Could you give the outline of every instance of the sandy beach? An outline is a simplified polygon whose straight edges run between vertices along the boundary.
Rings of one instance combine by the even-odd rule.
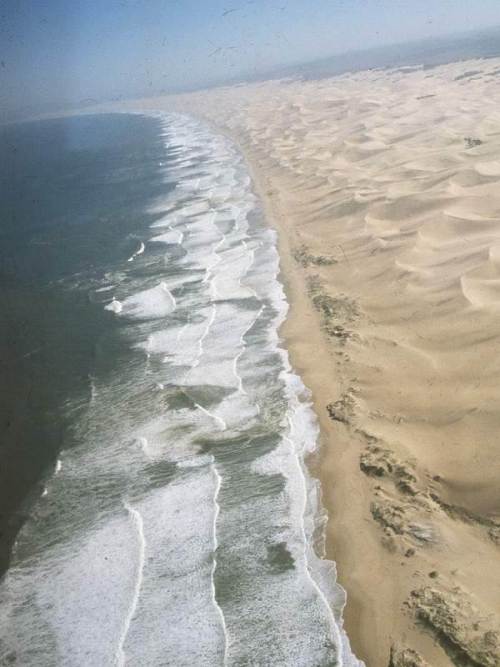
[[[292,309],[282,332],[297,371],[312,392],[322,434],[321,459],[311,464],[321,480],[328,514],[328,553],[337,563],[340,582],[348,592],[344,623],[355,653],[370,667],[500,665],[500,413],[498,409],[500,362],[500,58],[447,64],[439,67],[368,71],[315,81],[274,81],[133,102],[127,108],[178,110],[200,116],[237,141],[247,159],[271,224],[279,230],[282,277]]]

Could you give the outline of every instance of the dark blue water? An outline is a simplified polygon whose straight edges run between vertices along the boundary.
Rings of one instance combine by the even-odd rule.
[[[169,189],[161,175],[160,161],[165,161],[165,149],[157,118],[115,114],[50,120],[0,127],[0,344],[0,414],[0,572],[4,570],[13,540],[29,509],[29,494],[39,492],[38,484],[53,464],[63,442],[71,443],[71,425],[62,407],[71,397],[89,392],[89,377],[114,365],[118,354],[128,355],[126,349],[120,349],[117,325],[113,317],[91,298],[88,287],[137,248],[137,236],[155,217],[145,213],[148,202]],[[114,354],[105,353],[111,345]]]

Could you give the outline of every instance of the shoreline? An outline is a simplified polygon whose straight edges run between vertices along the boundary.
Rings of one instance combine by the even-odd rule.
[[[334,565],[337,575],[336,583],[345,593],[346,601],[342,608],[340,632],[347,636],[348,645],[357,659],[364,662],[368,666],[372,664],[369,660],[377,640],[376,634],[369,638],[369,643],[359,632],[359,619],[365,617],[368,625],[370,614],[375,612],[377,601],[375,596],[367,610],[365,592],[358,589],[351,580],[352,574],[349,563],[351,550],[348,546],[341,551],[338,543],[342,544],[339,504],[343,506],[342,495],[330,491],[331,483],[336,464],[336,453],[328,450],[327,444],[333,435],[345,451],[350,443],[339,434],[325,414],[323,397],[325,384],[331,384],[331,373],[335,373],[335,364],[331,363],[325,368],[310,364],[310,354],[319,350],[323,361],[331,356],[327,341],[323,335],[321,319],[308,297],[303,278],[297,270],[297,264],[286,226],[283,222],[285,214],[280,208],[277,200],[279,191],[271,178],[267,177],[265,169],[258,169],[259,158],[242,140],[242,136],[223,127],[205,117],[190,113],[186,115],[199,118],[215,132],[230,139],[243,156],[255,191],[262,207],[266,223],[277,232],[277,247],[279,255],[279,272],[277,279],[282,285],[288,305],[286,317],[278,330],[280,343],[288,356],[292,371],[298,376],[310,395],[310,401],[319,426],[318,439],[315,450],[303,461],[313,482],[319,483],[320,493],[320,509],[324,509],[327,518],[324,530],[325,558]],[[339,565],[339,552],[342,556],[342,565]],[[340,395],[341,382],[336,387]]]
[[[358,623],[355,618],[351,631],[346,624],[346,610],[349,596],[339,574],[339,566],[335,554],[335,536],[330,527],[333,522],[334,507],[329,505],[325,491],[325,477],[322,472],[325,449],[324,442],[327,437],[329,423],[323,419],[320,394],[314,392],[315,383],[309,374],[319,370],[308,365],[309,345],[303,346],[301,334],[305,322],[313,324],[314,346],[321,348],[323,354],[328,354],[327,346],[321,331],[321,320],[304,291],[301,277],[296,270],[296,264],[287,231],[282,220],[284,214],[280,211],[275,198],[276,192],[268,190],[273,183],[258,166],[259,159],[242,140],[242,136],[223,127],[203,116],[190,113],[186,115],[199,119],[216,133],[229,139],[242,155],[252,183],[252,190],[256,193],[264,215],[265,224],[277,232],[277,248],[279,256],[279,272],[276,277],[283,289],[288,307],[284,320],[278,328],[279,345],[291,367],[291,373],[296,375],[309,395],[307,403],[311,406],[317,421],[318,437],[314,450],[303,456],[297,452],[297,461],[300,467],[305,466],[306,470],[302,472],[307,490],[310,485],[318,485],[320,493],[315,509],[317,514],[322,510],[326,512],[323,540],[325,547],[324,556],[317,554],[313,543],[309,544],[318,560],[331,563],[336,573],[335,587],[347,598],[341,609],[331,607],[338,633],[339,650],[354,659],[363,660],[357,652],[353,636]],[[316,578],[317,573],[310,576],[323,597],[330,605],[336,601],[327,598]]]
[[[385,619],[386,605],[399,597],[402,601],[411,597],[413,591],[407,580],[397,581],[387,597],[376,584],[391,580],[395,563],[383,556],[377,560],[373,557],[380,545],[380,532],[367,508],[372,507],[375,494],[367,483],[350,483],[349,476],[361,478],[359,453],[348,419],[329,418],[327,398],[332,397],[330,404],[341,401],[349,389],[338,375],[329,339],[324,335],[324,321],[310,298],[307,279],[297,267],[296,249],[300,246],[300,238],[294,238],[286,225],[287,209],[280,200],[287,198],[287,185],[280,183],[280,174],[265,164],[266,157],[252,151],[238,133],[224,132],[234,141],[245,157],[256,191],[262,204],[267,222],[278,232],[278,248],[280,256],[280,279],[290,307],[287,316],[279,331],[293,367],[311,394],[312,405],[319,423],[318,461],[309,466],[311,475],[319,480],[321,488],[321,501],[327,513],[325,532],[326,557],[335,563],[338,583],[346,592],[346,603],[342,612],[343,626],[355,656],[369,667],[399,667],[455,665],[453,658],[443,658],[440,644],[424,626],[417,628],[404,610],[405,601],[399,609],[392,609]],[[384,547],[391,553],[394,532],[389,529]],[[371,554],[368,560],[364,554],[353,567],[353,555],[362,552]],[[366,576],[371,571],[374,586],[368,588]],[[441,566],[434,553],[432,567]],[[459,598],[459,605],[467,606],[468,600]],[[425,572],[418,576],[425,585]],[[352,531],[352,522],[361,530]],[[433,569],[428,576],[433,577],[438,571]],[[403,558],[398,565],[407,566]],[[361,440],[364,444],[365,436],[361,432]],[[498,656],[495,645],[492,652]],[[356,499],[350,493],[358,494]]]
[[[243,135],[233,132],[205,117],[187,114],[199,118],[218,133],[229,138],[243,155],[254,188],[262,207],[266,223],[277,232],[277,247],[280,259],[278,279],[282,286],[288,303],[288,312],[278,331],[280,341],[288,355],[293,372],[297,374],[308,391],[319,429],[319,439],[311,461],[304,460],[310,476],[319,483],[321,493],[320,502],[326,513],[325,534],[325,558],[333,563],[337,573],[337,584],[345,591],[346,601],[341,611],[343,624],[340,629],[346,636],[356,658],[371,667],[375,648],[380,639],[377,630],[365,634],[360,628],[369,628],[371,620],[377,611],[378,603],[376,594],[367,600],[367,592],[357,580],[351,566],[351,553],[358,548],[364,549],[364,544],[346,544],[343,527],[349,514],[344,493],[340,486],[338,476],[341,472],[337,455],[348,453],[350,440],[326,415],[324,398],[326,385],[331,390],[332,378],[336,392],[340,397],[343,385],[335,376],[335,366],[328,343],[323,334],[321,318],[307,294],[307,286],[297,267],[292,240],[284,222],[286,214],[279,206],[279,188],[271,177],[267,176],[265,167],[259,168],[260,157],[245,143]],[[320,357],[322,364],[310,364],[310,357],[315,354]],[[356,457],[349,462],[351,469],[359,463]],[[386,663],[383,649],[380,653],[381,665]],[[333,440],[338,444],[332,449],[327,444]],[[366,493],[363,498],[366,503],[370,496]],[[357,511],[361,512],[362,503],[358,503]],[[359,522],[367,519],[360,517]]]
[[[327,514],[325,529],[325,557],[334,562],[337,572],[337,582],[346,592],[346,603],[342,609],[343,629],[346,633],[353,651],[357,658],[370,665],[370,644],[365,647],[365,641],[358,631],[363,616],[369,617],[369,612],[363,609],[367,602],[351,580],[352,574],[348,563],[351,550],[348,545],[341,552],[339,546],[344,540],[339,539],[341,515],[337,494],[331,492],[332,471],[335,467],[335,454],[329,451],[328,443],[332,437],[338,441],[341,448],[345,450],[348,445],[325,416],[324,385],[334,381],[340,394],[340,383],[335,380],[334,363],[323,364],[331,355],[322,332],[321,319],[307,295],[307,288],[297,269],[297,264],[293,254],[293,247],[283,220],[285,213],[279,209],[279,191],[272,180],[256,167],[258,160],[236,134],[224,132],[238,147],[244,156],[255,190],[263,208],[266,221],[278,234],[278,249],[280,257],[280,271],[278,278],[282,285],[289,305],[287,316],[279,330],[279,336],[289,356],[291,365],[310,393],[311,401],[319,425],[319,438],[313,458],[315,462],[306,462],[311,476],[319,481],[321,492],[321,503]],[[321,367],[310,363],[310,357],[315,354],[322,359]],[[214,126],[220,133],[222,128]],[[376,644],[376,636],[372,639]]]
[[[360,72],[317,81],[268,82],[129,103],[128,108],[175,111],[197,116],[234,141],[244,155],[269,224],[279,232],[280,276],[291,309],[280,331],[295,371],[309,390],[321,429],[319,461],[311,470],[321,481],[323,503],[328,513],[326,555],[337,563],[338,581],[348,594],[343,623],[355,655],[369,667],[500,665],[500,506],[497,432],[500,421],[497,408],[500,289],[500,234],[497,230],[500,208],[496,187],[500,178],[499,58],[457,62],[435,68]]]

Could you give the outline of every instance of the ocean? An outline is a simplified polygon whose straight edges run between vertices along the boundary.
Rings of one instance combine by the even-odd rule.
[[[306,80],[315,80],[344,74],[348,72],[355,72],[374,69],[389,69],[398,68],[407,73],[415,69],[430,69],[448,63],[473,59],[486,59],[500,56],[500,28],[496,26],[490,28],[399,43],[367,48],[360,45],[359,49],[308,62],[277,68],[265,78],[300,78]],[[257,80],[261,77],[250,77]]]
[[[242,156],[228,139],[183,115],[102,114],[3,126],[0,139],[1,150],[12,157],[1,173],[2,229],[2,360],[7,380],[2,390],[8,416],[3,427],[1,455],[4,550],[11,560],[0,584],[0,663],[30,665],[186,665],[291,665],[317,667],[358,665],[342,627],[343,591],[336,581],[335,564],[324,557],[324,521],[319,486],[305,465],[318,446],[318,427],[306,389],[293,371],[278,334],[288,307],[280,281],[276,234],[266,224]]]

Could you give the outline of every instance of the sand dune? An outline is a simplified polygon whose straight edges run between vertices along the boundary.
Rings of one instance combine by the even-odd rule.
[[[283,332],[297,368],[312,391],[322,428],[323,452],[318,469],[330,515],[328,534],[329,553],[337,561],[340,580],[347,590],[346,626],[356,652],[371,667],[386,667],[399,656],[418,653],[424,665],[500,665],[500,111],[500,58],[449,64],[441,67],[361,72],[318,81],[267,82],[133,103],[143,108],[176,109],[198,114],[237,140],[247,157],[271,221],[280,232],[283,275],[292,308]]]

